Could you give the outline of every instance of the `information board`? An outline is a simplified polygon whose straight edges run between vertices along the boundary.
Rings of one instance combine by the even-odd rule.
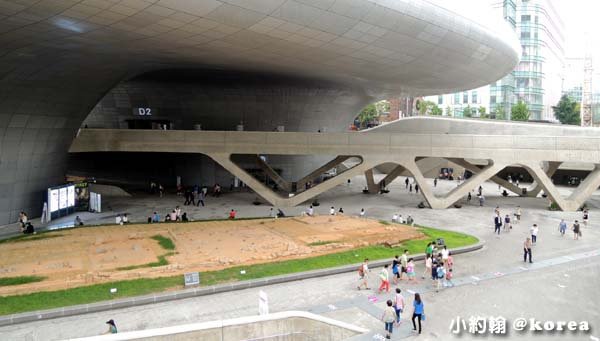
[[[198,285],[200,284],[200,277],[199,272],[193,272],[189,273],[185,273],[184,276],[184,283],[185,287],[189,286]]]

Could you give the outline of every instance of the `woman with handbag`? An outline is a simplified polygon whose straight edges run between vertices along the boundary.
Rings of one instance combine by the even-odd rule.
[[[424,305],[422,301],[419,293],[415,293],[413,304],[413,308],[414,308],[412,319],[413,327],[413,331],[417,333],[417,328],[416,326],[415,319],[418,318],[418,334],[421,334],[421,320],[425,321],[424,309]]]

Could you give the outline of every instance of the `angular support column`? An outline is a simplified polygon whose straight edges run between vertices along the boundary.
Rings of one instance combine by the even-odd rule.
[[[364,172],[368,191],[370,194],[374,194],[378,193],[379,189],[377,185],[375,183],[373,174],[373,170],[372,168]]]
[[[562,163],[562,162],[549,161],[545,171],[548,177],[551,178],[558,169]],[[534,181],[528,189],[527,192],[527,197],[537,197],[537,196],[540,192],[542,190],[542,186],[538,185],[537,182]]]
[[[352,156],[341,155],[343,156],[338,156],[324,165],[320,167],[296,182],[297,183],[296,187],[298,191],[300,191],[305,188],[306,182],[313,181],[323,173],[328,170],[333,168],[342,163]]]
[[[275,206],[283,206],[284,201],[285,199],[281,197],[260,181],[255,178],[233,162],[231,159],[231,154],[205,154],[208,156],[232,174],[237,177],[260,196],[270,203]]]
[[[577,208],[581,207],[586,200],[590,198],[600,185],[600,165],[595,165],[594,170],[588,174],[584,180],[572,193],[568,198],[568,200],[573,201],[577,203]]]
[[[291,207],[296,206],[308,200],[312,199],[318,195],[339,185],[347,181],[347,177],[355,176],[365,172],[376,165],[372,163],[368,163],[364,161],[360,164],[352,168],[309,189],[291,197],[283,197],[273,191],[260,181],[255,178],[233,162],[229,153],[207,153],[208,156],[232,174],[237,177],[256,193],[274,206],[281,207]]]
[[[482,169],[476,174],[459,186],[455,188],[443,196],[439,197],[435,196],[429,184],[414,161],[412,161],[406,165],[407,170],[410,171],[419,185],[422,193],[431,208],[438,209],[443,209],[449,207],[465,196],[469,192],[474,189],[493,176],[505,167],[505,165],[492,163]]]
[[[495,175],[488,179],[495,183],[520,196],[522,196],[522,189],[519,187],[507,181],[496,175]],[[448,162],[449,161],[470,171],[475,174],[480,172],[482,168],[476,165],[470,163],[463,159],[453,158],[448,158]]]
[[[291,182],[289,182],[284,179],[261,158],[257,154],[256,159],[258,165],[267,175],[271,179],[282,189],[286,192],[291,192],[292,186]]]
[[[378,184],[380,189],[381,189],[387,186],[391,183],[399,176],[405,171],[405,167],[398,165],[381,180]]]

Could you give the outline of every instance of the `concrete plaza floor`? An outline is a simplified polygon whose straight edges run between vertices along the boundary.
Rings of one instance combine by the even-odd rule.
[[[596,215],[600,196],[594,196],[587,204],[591,207],[589,227],[583,228],[583,238],[578,241],[573,240],[571,232],[562,237],[558,232],[558,223],[562,217],[570,224],[575,219],[581,220],[581,212],[551,212],[546,209],[547,201],[541,198],[500,197],[497,185],[490,183],[484,184],[485,206],[466,205],[459,209],[433,210],[415,208],[422,199],[421,195],[407,194],[402,177],[389,186],[391,192],[384,195],[362,195],[364,179],[356,177],[350,186],[340,186],[318,198],[321,204],[315,211],[326,215],[330,206],[343,207],[346,214],[356,214],[364,207],[369,217],[389,220],[394,212],[413,216],[418,224],[470,233],[487,242],[483,250],[455,257],[455,287],[435,292],[428,280],[420,280],[416,284],[400,282],[408,307],[403,317],[405,321],[394,335],[393,340],[408,337],[426,340],[445,340],[458,337],[450,333],[450,323],[458,316],[467,319],[472,316],[491,317],[503,316],[511,322],[520,317],[557,321],[588,321],[592,329],[590,333],[509,332],[510,339],[533,340],[593,340],[600,335],[600,297],[596,292],[600,286],[600,217]],[[37,322],[0,328],[1,339],[15,340],[52,340],[93,335],[105,332],[105,320],[115,319],[121,331],[160,327],[256,314],[258,310],[258,289],[249,289],[177,301]],[[268,294],[271,311],[306,310],[372,329],[364,340],[378,339],[383,333],[383,325],[379,320],[384,302],[391,294],[377,294],[372,291],[356,290],[356,273],[340,275],[270,286],[262,288]],[[95,216],[83,216],[87,222],[112,222],[116,213],[129,212],[132,220],[142,220],[155,209],[164,213],[183,201],[178,197],[168,196],[164,198],[149,197],[105,200],[112,210]],[[254,196],[246,192],[215,198],[209,197],[205,208],[185,208],[193,219],[223,217],[232,208],[236,208],[240,217],[268,215],[269,205],[251,205]],[[503,214],[512,214],[517,204],[523,208],[523,220],[509,232],[504,232],[499,236],[493,234],[493,211],[497,204]],[[422,292],[427,318],[420,336],[413,335],[408,321],[412,303],[412,292]],[[533,222],[540,226],[538,242],[533,251],[534,264],[522,263],[522,244]],[[456,186],[456,182],[440,181],[435,190],[441,192]],[[376,289],[378,269],[373,269],[371,287]],[[286,214],[297,214],[307,207],[285,209]],[[423,263],[417,263],[417,273],[423,272]],[[461,339],[476,338],[463,332]],[[13,227],[7,227],[3,230],[8,234]]]

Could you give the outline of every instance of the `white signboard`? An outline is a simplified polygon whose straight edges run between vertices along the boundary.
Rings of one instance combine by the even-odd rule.
[[[67,188],[67,203],[68,207],[73,207],[75,204],[75,186],[70,186],[68,187]]]
[[[53,190],[49,190],[49,196],[50,208],[50,212],[54,212],[58,210],[59,208],[59,190],[57,189],[51,189]]]
[[[67,207],[67,188],[60,188],[59,191],[59,209],[63,209]]]
[[[269,314],[268,297],[267,295],[263,290],[259,291],[259,315],[265,315]]]

